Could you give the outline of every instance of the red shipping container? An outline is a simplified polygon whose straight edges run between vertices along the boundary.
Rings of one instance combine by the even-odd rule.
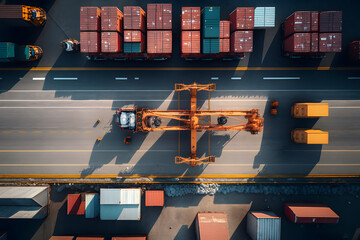
[[[104,240],[104,237],[77,237],[76,240]]]
[[[197,215],[195,224],[197,239],[204,240],[226,240],[230,239],[228,226],[227,215],[224,213],[200,213],[200,211]]]
[[[101,30],[104,31],[114,31],[121,32],[123,31],[122,27],[123,21],[123,13],[116,7],[102,7],[101,10]]]
[[[80,10],[80,31],[100,31],[100,16],[101,12],[99,8],[97,7],[81,7]]]
[[[80,51],[84,53],[99,53],[100,51],[100,33],[98,32],[80,32]]]
[[[311,32],[311,27],[312,26],[311,21],[311,12],[309,11],[296,11],[285,20],[284,25],[284,35],[285,37],[290,35],[293,33]]]
[[[360,41],[353,41],[349,46],[349,55],[351,60],[356,61],[360,61]]]
[[[338,32],[342,32],[342,11],[324,11],[326,12],[321,12],[319,18],[319,32],[330,33]]]
[[[142,236],[144,237],[112,237],[111,240],[146,240],[146,236]]]
[[[319,36],[319,52],[341,52],[342,46],[342,34],[340,33],[320,33]]]
[[[254,27],[254,8],[252,7],[237,7],[233,12],[229,14],[229,19],[231,23],[231,31],[241,30],[246,29],[253,29]]]
[[[159,53],[172,53],[172,32],[170,31],[148,31],[147,34],[147,53],[152,53],[150,54]]]
[[[319,34],[317,33],[311,33],[311,44],[310,51],[313,52],[318,52],[319,50]]]
[[[147,7],[147,29],[157,30],[161,30],[165,29],[170,30],[172,29],[172,4],[148,4]]]
[[[200,53],[200,31],[182,31],[181,38],[181,52],[184,53]]]
[[[74,236],[53,236],[48,240],[73,240],[74,238]]]
[[[230,21],[220,21],[220,38],[230,38]]]
[[[68,194],[67,201],[67,214],[70,215],[84,215],[85,213],[85,202],[83,201],[81,201],[81,195],[79,194]]]
[[[319,30],[319,12],[317,11],[311,11],[311,32],[318,32]]]
[[[122,52],[122,46],[123,46],[122,42],[122,38],[121,38],[119,33],[117,32],[102,32],[101,35],[101,52],[108,53],[108,52],[115,53]]]
[[[136,6],[125,6],[124,9],[124,29],[127,30],[140,30],[144,32],[145,32],[146,22],[146,14],[144,10],[140,7]]]
[[[285,52],[300,53],[310,52],[311,48],[311,34],[309,33],[294,33],[294,34],[290,36],[284,40],[284,48]]]
[[[124,31],[124,42],[143,42],[144,44],[145,40],[145,35],[140,31]]]
[[[164,191],[162,190],[148,190],[146,191],[145,192],[145,206],[163,206],[164,204]]]
[[[253,31],[236,31],[231,34],[231,52],[239,53],[240,52],[252,52],[253,50]]]
[[[230,52],[230,39],[228,38],[224,38],[219,40],[220,42],[220,51],[218,52],[222,53],[225,53]]]
[[[307,203],[303,204],[299,203],[286,203],[285,206],[285,215],[288,219],[294,223],[338,223],[339,217],[332,209],[327,206],[323,204],[311,204]]]
[[[181,22],[182,22],[181,29],[182,30],[200,30],[201,22],[201,11],[200,7],[182,7]]]

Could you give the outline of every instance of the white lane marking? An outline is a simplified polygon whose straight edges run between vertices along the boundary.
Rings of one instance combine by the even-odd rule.
[[[55,80],[65,80],[74,81],[79,79],[77,78],[54,78],[56,77],[52,78]]]
[[[36,80],[39,81],[44,81],[45,79],[45,77],[33,77],[33,80],[36,81]]]
[[[241,80],[243,78],[239,77],[231,77],[231,80]]]
[[[353,80],[360,80],[360,77],[349,77],[346,79]]]
[[[129,78],[125,77],[115,77],[115,80],[127,80]]]
[[[139,77],[134,77],[134,80],[139,80]]]
[[[264,80],[298,80],[301,78],[299,77],[263,77]]]
[[[344,108],[353,109],[351,108],[356,109],[360,108],[360,107],[356,106],[338,106],[336,107],[330,107],[328,108],[336,109],[340,109]]]
[[[22,78],[19,78],[19,80],[22,80]]]
[[[211,77],[211,80],[219,80],[219,77]]]

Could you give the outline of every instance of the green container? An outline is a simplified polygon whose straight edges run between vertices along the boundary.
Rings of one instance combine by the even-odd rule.
[[[4,42],[0,42],[0,62],[9,62],[13,60],[14,60],[15,56],[15,45],[14,43]]]
[[[29,60],[30,58],[30,48],[27,46],[17,46],[16,48],[15,55],[17,60]]]
[[[220,46],[219,45],[219,39],[210,39],[204,38],[203,41],[202,47],[204,53],[210,54],[210,53],[214,54],[219,53]]]
[[[124,43],[124,53],[141,53],[141,43]]]
[[[220,36],[220,25],[203,25],[203,38],[219,38]]]
[[[205,19],[220,20],[220,7],[205,7],[202,11],[202,18]]]

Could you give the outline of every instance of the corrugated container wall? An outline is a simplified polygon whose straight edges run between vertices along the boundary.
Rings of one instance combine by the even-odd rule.
[[[80,194],[68,194],[67,201],[67,214],[70,215],[84,215],[85,213],[85,203],[86,202],[82,201],[81,196]]]
[[[288,219],[294,223],[338,223],[339,217],[331,208],[323,204],[301,203],[286,203],[284,211],[285,211],[285,215]]]
[[[354,42],[350,43],[349,48],[349,55],[351,60],[354,61],[360,61],[360,41],[352,41]]]
[[[280,240],[281,238],[281,218],[277,216],[272,212],[265,211],[263,212],[249,212],[247,215],[247,232],[252,239],[255,240]]]
[[[48,196],[48,188],[46,187],[14,187],[2,186],[4,187],[0,187],[0,205],[7,205],[36,206],[44,206],[48,205],[49,201]]]
[[[140,7],[138,6],[124,6],[124,29],[127,30],[140,30],[144,32],[145,32],[146,24],[146,14],[144,10]]]
[[[311,52],[318,52],[319,50],[319,34],[317,33],[311,33]]]
[[[237,7],[234,11],[229,14],[229,19],[231,23],[231,30],[232,32],[238,30],[250,30],[254,28],[254,8],[252,7]]]
[[[144,44],[145,44],[145,35],[140,31],[130,31],[126,30],[125,32],[124,30],[124,41],[125,43],[136,42],[140,42]]]
[[[319,52],[341,52],[342,48],[342,34],[340,33],[320,33],[319,36]]]
[[[122,42],[122,38],[121,38],[119,33],[117,32],[102,32],[101,35],[101,52],[108,53],[115,53],[122,52],[122,46],[123,46]]]
[[[162,190],[146,190],[145,193],[145,206],[163,206],[164,204],[164,191]]]
[[[226,39],[220,39],[220,48],[219,52],[222,53],[226,53],[230,52],[230,39],[228,38],[224,38]]]
[[[285,20],[284,25],[284,36],[288,36],[292,34],[293,33],[297,33],[310,32],[311,28],[311,16],[310,11],[296,11]]]
[[[253,31],[236,31],[231,34],[231,52],[239,53],[244,52],[252,52],[253,50]]]
[[[296,33],[285,39],[284,44],[284,48],[285,52],[296,53],[303,53],[310,52],[311,48],[311,34],[309,33]]]
[[[100,41],[100,33],[98,32],[80,32],[80,51],[84,53],[99,53],[101,44]]]
[[[147,29],[150,30],[171,30],[172,28],[172,4],[147,4]]]
[[[326,33],[342,32],[342,11],[326,11],[320,13],[319,22],[320,23],[319,32]]]
[[[220,43],[219,38],[203,38],[203,43],[202,47],[203,51],[202,52],[206,54],[216,54],[220,52]]]
[[[182,7],[181,22],[182,22],[181,29],[184,30],[200,30],[201,22],[201,12],[200,7]]]
[[[100,207],[100,203],[99,194],[95,193],[90,193],[85,195],[85,218],[94,218],[98,216],[99,216]]]
[[[203,38],[219,38],[220,34],[220,8],[218,7],[205,7],[202,11],[202,22]]]
[[[225,213],[198,213],[196,218],[196,222],[195,227],[196,227],[197,239],[200,240],[208,240],[212,239],[221,240],[228,240],[230,239],[229,235],[227,217]]]
[[[200,53],[200,31],[182,31],[181,36],[181,52],[184,53]]]
[[[230,21],[220,21],[220,38],[230,38]]]
[[[147,34],[147,53],[153,54],[158,53],[172,53],[172,31],[148,31]]]
[[[275,27],[275,7],[256,7],[254,11],[254,28],[262,28]]]
[[[101,12],[99,8],[97,7],[81,7],[80,10],[80,31],[100,31],[100,18]]]
[[[116,7],[102,7],[101,10],[101,30],[104,31],[111,32],[109,31],[114,31],[121,32],[122,34],[123,28],[123,13]]]

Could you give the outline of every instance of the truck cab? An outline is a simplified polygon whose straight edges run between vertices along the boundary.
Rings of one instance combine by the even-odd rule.
[[[136,130],[136,116],[137,108],[135,107],[133,108],[121,108],[117,111],[116,116],[116,124],[120,126],[123,130],[126,130],[135,132]]]

